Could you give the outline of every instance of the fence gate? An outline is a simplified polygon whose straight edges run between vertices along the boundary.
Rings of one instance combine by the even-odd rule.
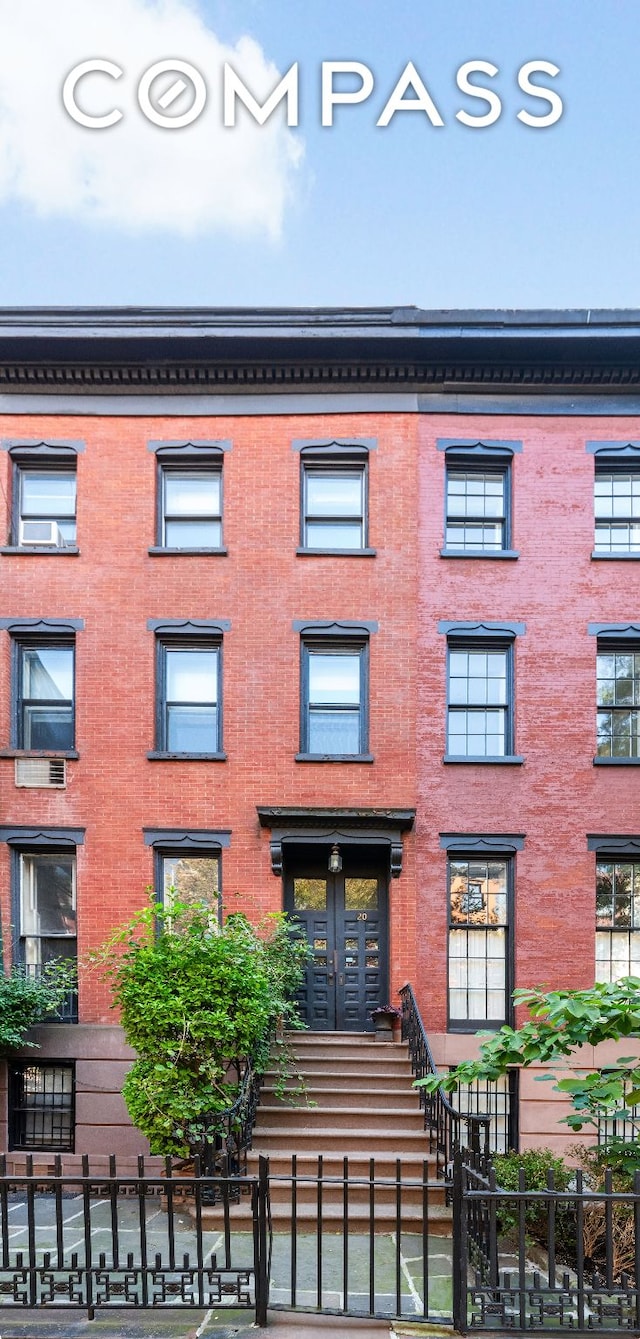
[[[108,1159],[108,1172],[91,1169],[87,1156],[82,1158],[80,1171],[65,1171],[58,1156],[44,1175],[28,1156],[25,1175],[7,1174],[5,1156],[0,1157],[0,1308],[80,1308],[92,1319],[96,1312],[112,1308],[240,1308],[254,1311],[258,1324],[266,1324],[269,1250],[267,1188],[265,1178],[227,1178],[201,1175],[197,1159],[193,1175],[174,1174],[168,1159],[163,1173],[146,1171],[144,1159],[139,1157],[136,1175],[118,1173],[115,1156]],[[243,1215],[243,1231],[232,1231],[234,1207],[242,1197],[251,1210]]]

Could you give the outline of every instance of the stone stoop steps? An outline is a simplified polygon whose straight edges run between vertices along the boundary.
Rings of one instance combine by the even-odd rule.
[[[421,1183],[401,1188],[401,1222],[403,1232],[421,1232],[424,1200],[422,1184],[425,1159],[430,1181],[435,1181],[435,1160],[429,1156],[428,1139],[405,1043],[380,1042],[370,1033],[296,1033],[287,1034],[284,1042],[305,1082],[306,1093],[293,1104],[277,1096],[278,1070],[274,1052],[274,1067],[265,1074],[249,1158],[249,1174],[257,1174],[259,1154],[270,1159],[272,1220],[274,1232],[290,1230],[292,1154],[297,1155],[297,1227],[300,1232],[315,1230],[318,1214],[318,1159],[321,1155],[324,1178],[336,1178],[322,1187],[322,1216],[327,1231],[339,1231],[344,1209],[344,1159],[348,1157],[348,1176],[363,1182],[348,1189],[349,1232],[370,1232],[370,1159],[375,1159],[375,1180],[389,1183],[375,1186],[374,1198],[375,1232],[395,1232],[397,1225],[396,1165],[399,1159],[402,1179]],[[451,1213],[444,1201],[444,1187],[439,1186],[428,1191],[428,1230],[431,1235],[451,1236]],[[250,1205],[243,1196],[239,1204],[231,1207],[232,1224],[240,1231],[240,1219],[250,1217]],[[203,1218],[217,1217],[216,1208],[203,1211]],[[294,1089],[297,1080],[292,1076],[286,1086]]]

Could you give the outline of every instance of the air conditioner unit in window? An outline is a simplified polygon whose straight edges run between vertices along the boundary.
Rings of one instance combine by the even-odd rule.
[[[62,758],[43,759],[39,758],[15,758],[15,786],[26,788],[66,788],[66,760]]]
[[[33,546],[40,545],[52,547],[65,547],[65,541],[59,525],[56,521],[32,520],[20,520],[20,546]]]

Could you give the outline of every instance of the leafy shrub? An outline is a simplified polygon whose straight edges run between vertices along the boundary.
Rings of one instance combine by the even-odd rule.
[[[138,913],[129,924],[117,931],[94,959],[101,963],[112,986],[114,1007],[118,1005],[127,1042],[139,1053],[126,1079],[123,1092],[131,1120],[147,1136],[153,1154],[184,1157],[204,1140],[213,1142],[222,1125],[214,1117],[233,1105],[244,1060],[251,1056],[258,1070],[267,1062],[271,1029],[279,1018],[291,1025],[298,1019],[292,997],[300,983],[308,954],[307,943],[297,944],[285,915],[270,916],[255,930],[242,914],[231,915],[221,929],[212,920],[210,906],[173,901],[169,911],[153,904]]]
[[[70,963],[67,958],[47,963],[37,976],[29,974],[23,966],[15,965],[7,976],[0,973],[0,1052],[10,1051],[23,1046],[36,1046],[35,1042],[24,1039],[28,1029],[51,1017],[64,1002],[69,991],[75,988],[76,982],[75,964]]]
[[[547,1148],[528,1149],[520,1153],[509,1153],[495,1156],[493,1160],[498,1185],[505,1190],[519,1190],[520,1168],[524,1170],[525,1190],[530,1191],[545,1191],[548,1187],[549,1173],[552,1173],[554,1189],[562,1191],[570,1186],[573,1172],[562,1160]],[[547,1241],[548,1201],[541,1199],[527,1204],[525,1215],[525,1223],[528,1236],[544,1245]],[[518,1227],[519,1222],[518,1201],[512,1201],[504,1205],[500,1204],[497,1213],[498,1232],[503,1235]],[[556,1211],[556,1243],[572,1236],[571,1224],[573,1219],[573,1209],[559,1205]]]

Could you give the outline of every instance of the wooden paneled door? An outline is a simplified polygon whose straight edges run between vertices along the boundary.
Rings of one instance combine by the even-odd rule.
[[[299,996],[302,1016],[311,1030],[365,1031],[373,1029],[369,1013],[376,1007],[388,1001],[388,879],[383,870],[368,858],[347,851],[340,874],[328,873],[328,851],[324,861],[296,860],[285,877],[285,910],[298,921],[313,949],[313,958],[307,969],[305,982]]]

